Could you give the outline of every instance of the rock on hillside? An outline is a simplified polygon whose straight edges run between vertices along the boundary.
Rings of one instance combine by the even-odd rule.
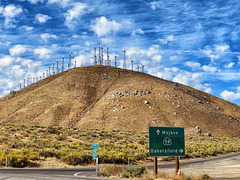
[[[211,134],[215,136],[240,136],[240,107],[236,105],[211,95],[181,84],[168,81],[146,74],[112,67],[100,66],[90,66],[86,67],[76,68],[48,77],[21,90],[6,96],[0,99],[0,123],[13,123],[31,125],[74,127],[96,129],[108,129],[138,131],[147,131],[149,126],[171,126],[184,127],[187,134],[199,133],[200,134]]]

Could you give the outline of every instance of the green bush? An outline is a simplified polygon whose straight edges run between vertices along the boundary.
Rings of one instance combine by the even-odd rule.
[[[145,166],[140,166],[142,167],[130,167],[125,170],[123,174],[122,172],[122,177],[127,178],[131,177],[131,178],[135,177],[139,177],[144,174],[147,174],[147,170],[146,170]]]

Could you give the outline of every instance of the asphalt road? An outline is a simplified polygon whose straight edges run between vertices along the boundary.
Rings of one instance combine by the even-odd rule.
[[[219,180],[228,179],[240,179],[240,153],[236,153],[234,154],[220,156],[209,158],[185,161],[180,161],[180,166],[182,170],[182,173],[189,174],[199,175],[200,174],[207,174],[214,178]],[[67,168],[59,169],[16,169],[4,168],[0,169],[0,180],[60,180],[82,179],[91,180],[102,180],[105,178],[96,178],[96,171],[95,166],[91,168],[79,168],[65,169]],[[175,163],[166,163],[164,164],[159,164],[158,166],[159,170],[170,173],[174,173],[175,169]],[[153,170],[153,166],[148,166],[149,170]]]

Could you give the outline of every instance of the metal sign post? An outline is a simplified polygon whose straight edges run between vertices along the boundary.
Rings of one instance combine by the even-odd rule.
[[[92,159],[95,160],[96,164],[96,176],[97,178],[98,165],[98,161],[97,154],[98,144],[91,144],[91,149],[93,149],[92,152]]]

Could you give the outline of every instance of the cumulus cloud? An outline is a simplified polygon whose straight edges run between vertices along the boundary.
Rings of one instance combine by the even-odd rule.
[[[62,7],[66,7],[71,5],[72,0],[48,0],[49,5],[50,4],[54,4],[55,3],[61,5]]]
[[[203,51],[204,54],[208,56],[211,60],[212,61],[216,60],[214,59],[219,59],[221,56],[223,54],[227,52],[228,52],[229,48],[229,46],[227,45],[214,45],[214,48],[212,48],[208,46],[206,46],[206,47]]]
[[[84,64],[89,64],[89,62],[92,63],[91,61],[93,61],[89,55],[90,54],[81,54],[77,56],[73,59],[72,63],[73,61],[75,63],[76,60],[76,65],[79,66],[86,65]]]
[[[163,39],[158,38],[160,39],[158,39],[161,44],[165,45],[169,43],[174,41],[175,39],[174,35],[170,35],[165,38]]]
[[[144,33],[144,31],[140,29],[138,29],[134,31],[130,34],[133,36],[139,35],[143,35]]]
[[[152,1],[154,2],[150,2],[150,6],[152,10],[155,10],[161,7],[161,5],[160,1]]]
[[[222,53],[229,49],[229,46],[227,45],[216,45],[215,47],[216,51]]]
[[[188,61],[184,63],[185,65],[192,68],[193,69],[199,69],[201,65],[200,63],[196,62],[195,62]]]
[[[5,56],[4,55],[1,59],[0,57],[0,67],[5,67],[9,66],[14,62],[14,58],[8,55]]]
[[[0,12],[2,13],[5,18],[4,25],[5,28],[12,28],[17,27],[13,24],[16,22],[15,17],[18,16],[19,16],[20,12],[21,14],[23,10],[22,9],[20,6],[10,5],[6,6],[5,8],[1,7],[3,8],[0,8]]]
[[[20,27],[26,30],[26,31],[30,31],[34,29],[34,27],[26,26],[25,26]]]
[[[56,35],[52,35],[48,33],[43,33],[45,34],[41,34],[41,38],[46,42],[47,42],[49,38],[57,39],[57,36]]]
[[[193,73],[185,71],[181,71],[183,72],[179,72],[173,79],[174,82],[177,82],[188,86],[193,87],[199,90],[201,90],[208,93],[212,92],[212,90],[209,86],[211,85],[209,84],[204,84],[202,83],[203,79],[203,75],[200,73]]]
[[[116,32],[120,30],[121,26],[122,25],[118,23],[113,20],[112,21],[107,19],[107,18],[103,16],[101,17],[96,19],[93,25],[91,25],[92,30],[96,33],[98,37],[104,36],[105,35],[109,33],[110,32]]]
[[[17,56],[26,52],[27,49],[25,45],[15,45],[15,46],[9,49],[10,55],[15,56]]]
[[[210,72],[213,73],[217,71],[217,68],[215,67],[204,65],[203,67],[202,65],[202,69],[206,72]]]
[[[66,19],[65,24],[67,26],[70,28],[73,28],[74,27],[76,23],[75,21],[77,21],[80,17],[86,13],[89,13],[92,9],[88,7],[88,5],[84,3],[74,3],[73,6],[73,8],[67,11],[64,15]]]
[[[52,51],[48,49],[44,48],[36,48],[38,49],[34,49],[34,53],[38,55],[39,55],[40,60],[41,59],[45,59],[43,58],[49,59],[50,58],[50,54],[52,54]]]
[[[225,90],[225,92],[224,90],[221,94],[220,92],[220,96],[224,99],[229,101],[233,101],[240,98],[240,93],[239,92],[235,93],[234,92]]]
[[[225,64],[225,68],[232,68],[235,64],[236,63],[232,62],[226,65]]]
[[[41,24],[46,22],[47,20],[51,19],[51,17],[47,15],[41,14],[36,14],[35,19],[37,22]]]

